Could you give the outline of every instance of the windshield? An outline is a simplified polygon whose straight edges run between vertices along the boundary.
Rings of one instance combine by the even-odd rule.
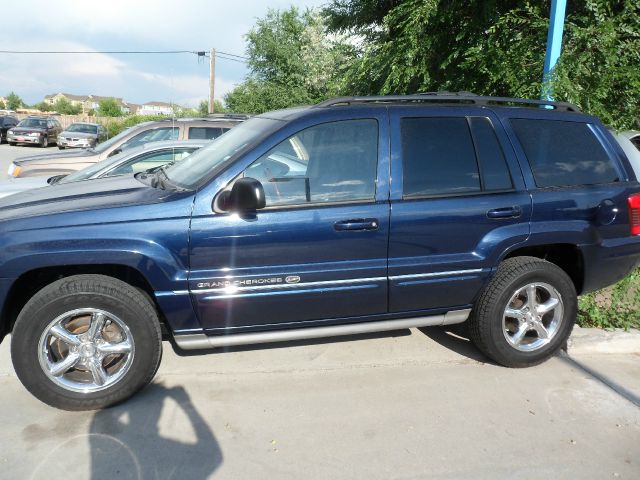
[[[43,119],[40,119],[29,118],[22,120],[18,125],[18,127],[41,128],[46,128],[47,126],[47,121]]]
[[[75,172],[66,176],[57,183],[66,183],[88,179],[104,169],[121,161],[125,158],[131,156],[132,151],[129,150],[112,156],[106,159],[96,163],[84,169]]]
[[[253,144],[264,136],[276,130],[282,123],[277,120],[257,117],[243,123],[217,138],[206,146],[195,152],[182,162],[174,164],[166,170],[166,175],[171,182],[182,188],[190,189],[195,187],[204,179],[218,171],[225,163],[244,148]]]
[[[133,127],[129,127],[117,135],[108,140],[97,145],[93,150],[97,153],[101,153],[105,151],[128,135]]]
[[[91,134],[96,134],[97,132],[97,126],[88,124],[78,123],[74,123],[65,130],[68,132],[77,132]]]

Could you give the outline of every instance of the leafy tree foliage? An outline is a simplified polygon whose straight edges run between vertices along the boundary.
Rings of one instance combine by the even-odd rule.
[[[11,110],[15,110],[25,105],[23,101],[17,94],[12,91],[6,98],[6,108]]]
[[[5,109],[7,108],[3,100],[0,100],[0,109]]]
[[[47,112],[51,111],[52,107],[49,103],[42,101],[33,105],[33,108],[38,110],[42,112]]]
[[[550,1],[534,2],[519,0],[464,1],[460,0],[333,0],[325,10],[328,24],[335,31],[348,33],[361,40],[357,56],[336,88],[346,94],[368,94],[413,93],[423,91],[470,91],[480,94],[535,98],[540,95],[543,63],[545,53]],[[553,79],[557,99],[570,101],[615,127],[631,128],[640,116],[640,5],[637,0],[587,0],[568,4],[562,58]]]
[[[63,114],[70,115],[76,115],[82,112],[82,107],[79,105],[75,105],[65,98],[59,98],[53,105],[50,110]]]
[[[200,115],[204,116],[208,115],[209,105],[209,100],[202,100],[199,104],[197,112]],[[222,104],[223,103],[216,99],[214,101],[214,113],[224,113],[228,112],[227,108]]]
[[[100,101],[96,113],[98,116],[111,117],[119,117],[123,115],[123,113],[120,104],[116,100],[112,98],[108,98]]]
[[[324,20],[320,13],[309,10],[302,12],[293,7],[286,11],[270,10],[265,18],[259,19],[256,25],[247,35],[247,51],[250,73],[244,82],[226,95],[225,102],[230,110],[236,112],[259,113],[269,110],[297,105],[315,103],[335,93],[333,87],[351,47],[341,42],[339,36],[327,35]]]

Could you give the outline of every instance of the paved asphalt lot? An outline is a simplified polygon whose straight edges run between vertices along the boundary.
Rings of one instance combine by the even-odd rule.
[[[507,369],[489,363],[466,339],[437,328],[309,342],[302,342],[231,350],[179,358],[165,341],[163,363],[153,384],[125,404],[99,412],[72,413],[55,410],[39,402],[23,389],[11,368],[8,337],[0,346],[0,479],[54,478],[195,479],[210,478],[233,479],[574,479],[640,478],[640,355],[559,356],[542,365],[527,369]],[[0,176],[5,176],[9,156],[41,152],[36,148],[0,146]]]
[[[4,143],[0,145],[0,180],[7,178],[7,171],[12,160],[22,156],[42,154],[43,153],[53,153],[61,151],[55,146],[46,148],[46,149],[30,146],[10,146]]]

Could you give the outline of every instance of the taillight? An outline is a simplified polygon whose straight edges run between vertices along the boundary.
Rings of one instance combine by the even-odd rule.
[[[630,231],[631,235],[640,235],[640,194],[635,194],[628,197],[629,215],[629,219]]]

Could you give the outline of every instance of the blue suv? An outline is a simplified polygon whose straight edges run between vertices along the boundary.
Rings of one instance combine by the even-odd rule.
[[[611,285],[635,268],[640,258],[640,186],[624,152],[602,124],[569,104],[467,95],[436,95],[337,98],[314,106],[262,114],[237,127],[181,162],[153,173],[53,185],[0,200],[0,327],[2,336],[12,331],[11,353],[17,375],[29,391],[49,405],[68,410],[99,409],[127,398],[151,381],[160,363],[163,336],[181,351],[467,322],[471,339],[491,360],[509,367],[524,367],[544,361],[560,349],[572,330],[577,310],[577,295]]]

